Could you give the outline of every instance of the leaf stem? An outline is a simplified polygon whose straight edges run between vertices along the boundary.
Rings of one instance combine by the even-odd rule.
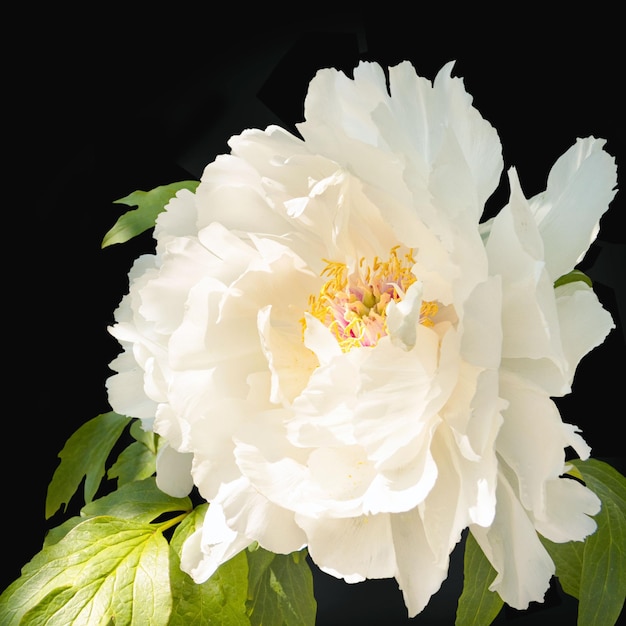
[[[174,526],[186,518],[189,514],[189,512],[185,512],[175,517],[165,521],[158,526],[158,530],[162,533],[170,528]]]

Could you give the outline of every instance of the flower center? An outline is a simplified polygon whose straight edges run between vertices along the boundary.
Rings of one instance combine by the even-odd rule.
[[[398,252],[400,246],[396,246],[390,250],[389,258],[384,262],[376,256],[370,266],[361,258],[357,270],[350,274],[346,265],[340,262],[324,260],[327,264],[321,275],[329,277],[317,296],[311,295],[309,301],[311,314],[327,326],[334,334],[342,350],[346,352],[355,347],[374,347],[382,337],[388,334],[386,321],[387,317],[387,307],[390,301],[398,302],[403,299],[408,288],[417,280],[411,269],[415,262],[412,249],[400,256]],[[438,306],[433,302],[422,302],[419,322],[428,326],[433,326],[432,318],[437,312]]]

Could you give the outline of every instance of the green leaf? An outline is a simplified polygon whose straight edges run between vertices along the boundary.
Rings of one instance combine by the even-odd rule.
[[[174,498],[164,493],[156,485],[156,480],[152,477],[143,480],[128,484],[111,493],[93,501],[82,508],[79,516],[73,516],[58,526],[51,529],[45,537],[44,545],[50,545],[59,541],[74,527],[88,518],[104,515],[131,520],[141,523],[149,523],[166,514],[183,511],[187,512],[192,510],[192,504],[190,498]]]
[[[457,626],[489,626],[500,612],[504,603],[498,593],[489,590],[489,586],[493,581],[497,574],[486,557],[471,533],[469,532],[466,539],[464,557],[464,587],[458,602],[455,624]]]
[[[81,510],[81,517],[91,517],[106,515],[124,519],[132,520],[138,523],[148,523],[167,513],[180,512],[189,512],[193,509],[190,498],[176,498],[166,494],[158,488],[154,477],[150,477],[143,480],[129,483],[121,487],[117,490],[84,506]]]
[[[170,574],[173,602],[169,626],[199,626],[215,624],[221,626],[249,626],[250,622],[246,613],[246,603],[248,583],[248,565],[245,552],[241,552],[219,567],[217,571],[204,583],[196,584],[191,577],[180,569],[180,556],[184,542],[202,523],[208,505],[200,505],[177,528],[171,540]]]
[[[289,555],[273,554],[259,548],[254,551],[247,551],[249,572],[248,603],[250,621],[253,626],[301,626],[314,625],[317,609],[316,601],[313,592],[313,583],[311,571],[306,560],[306,551]]]
[[[564,592],[576,598],[580,598],[580,586],[585,544],[582,542],[576,542],[572,541],[558,544],[550,541],[544,537],[540,537],[540,539],[553,560],[556,568],[556,575]]]
[[[115,201],[115,203],[124,204],[128,206],[136,206],[137,208],[129,211],[120,216],[114,225],[106,234],[102,243],[102,248],[115,244],[125,242],[154,226],[158,214],[163,211],[168,202],[180,189],[187,189],[194,192],[200,181],[187,180],[157,187],[149,191],[138,190],[121,199]]]
[[[119,486],[136,481],[142,480],[153,475],[156,470],[156,454],[140,442],[134,441],[122,451],[115,462],[109,469],[106,476],[111,479],[117,479]]]
[[[626,599],[626,478],[609,465],[596,459],[589,459],[585,461],[572,461],[581,473],[586,484],[602,501],[602,509],[595,518],[598,525],[596,532],[585,540],[580,585],[578,624],[592,626],[607,626],[615,624]]]
[[[103,516],[89,519],[76,526],[60,541],[44,548],[23,568],[21,576],[0,595],[0,623],[6,626],[40,624],[48,626],[72,626],[80,624],[106,624],[110,621],[135,626],[166,626],[171,607],[171,596],[169,584],[169,546],[157,526]]]
[[[47,493],[45,508],[45,516],[47,520],[61,508],[64,510],[85,477],[84,502],[91,502],[105,474],[105,463],[113,447],[130,419],[114,412],[107,412],[88,421],[72,434],[59,454],[61,461],[54,474]]]
[[[156,471],[156,458],[160,439],[157,434],[143,429],[140,420],[134,419],[131,424],[129,431],[131,435],[136,441],[127,446],[120,454],[115,462],[107,472],[107,477],[111,479],[117,479],[118,486],[135,481],[142,480],[153,475]]]
[[[560,277],[556,280],[554,284],[554,288],[567,284],[581,281],[586,283],[589,287],[593,287],[592,280],[588,276],[581,271],[575,269],[570,272]]]

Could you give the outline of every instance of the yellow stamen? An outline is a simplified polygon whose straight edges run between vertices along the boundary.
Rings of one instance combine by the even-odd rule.
[[[369,266],[364,257],[360,259],[357,270],[349,275],[346,263],[324,259],[326,266],[320,275],[328,277],[317,296],[312,295],[309,299],[309,306],[311,314],[327,326],[335,336],[342,350],[346,352],[355,347],[374,347],[382,337],[388,334],[386,309],[391,299],[399,303],[405,295],[407,290],[417,279],[411,270],[415,262],[412,249],[405,253],[401,258],[398,254],[399,245],[392,248],[388,259],[384,262],[377,256]],[[439,309],[435,302],[425,301],[421,307],[420,323],[433,327],[433,318]],[[303,329],[307,325],[303,319]]]

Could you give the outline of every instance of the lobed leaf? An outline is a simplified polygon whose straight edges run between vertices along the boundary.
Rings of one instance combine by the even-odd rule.
[[[156,470],[156,454],[147,447],[141,442],[135,441],[128,445],[120,454],[115,462],[109,469],[106,476],[111,479],[117,479],[119,486],[136,481],[140,481],[153,475]]]
[[[464,556],[464,586],[457,607],[455,626],[487,626],[492,623],[502,609],[504,602],[498,594],[489,590],[489,586],[493,581],[497,574],[470,531],[466,538]]]
[[[160,516],[168,513],[181,512],[189,512],[193,509],[191,501],[188,497],[176,498],[166,494],[158,488],[154,477],[149,477],[140,481],[132,482],[122,486],[117,490],[84,506],[81,510],[81,517],[92,517],[106,515],[118,518],[132,520],[138,523],[148,523],[154,521]]]
[[[171,596],[169,582],[169,545],[156,526],[105,516],[89,519],[77,525],[59,541],[45,547],[23,568],[21,576],[0,595],[0,622],[5,626],[44,624],[48,626],[76,626],[80,624],[106,624],[111,621],[132,626],[150,624],[154,626],[166,626],[171,607]]]
[[[149,191],[138,190],[114,202],[137,207],[121,215],[111,229],[106,233],[102,242],[102,248],[115,244],[125,242],[154,226],[158,214],[162,212],[167,204],[176,194],[181,189],[195,190],[200,181],[187,180],[156,187]]]
[[[130,419],[114,412],[107,412],[88,421],[72,434],[59,454],[61,461],[54,473],[47,492],[45,508],[46,520],[53,516],[60,508],[64,510],[84,479],[84,501],[88,503],[92,500],[105,474],[105,462]]]

